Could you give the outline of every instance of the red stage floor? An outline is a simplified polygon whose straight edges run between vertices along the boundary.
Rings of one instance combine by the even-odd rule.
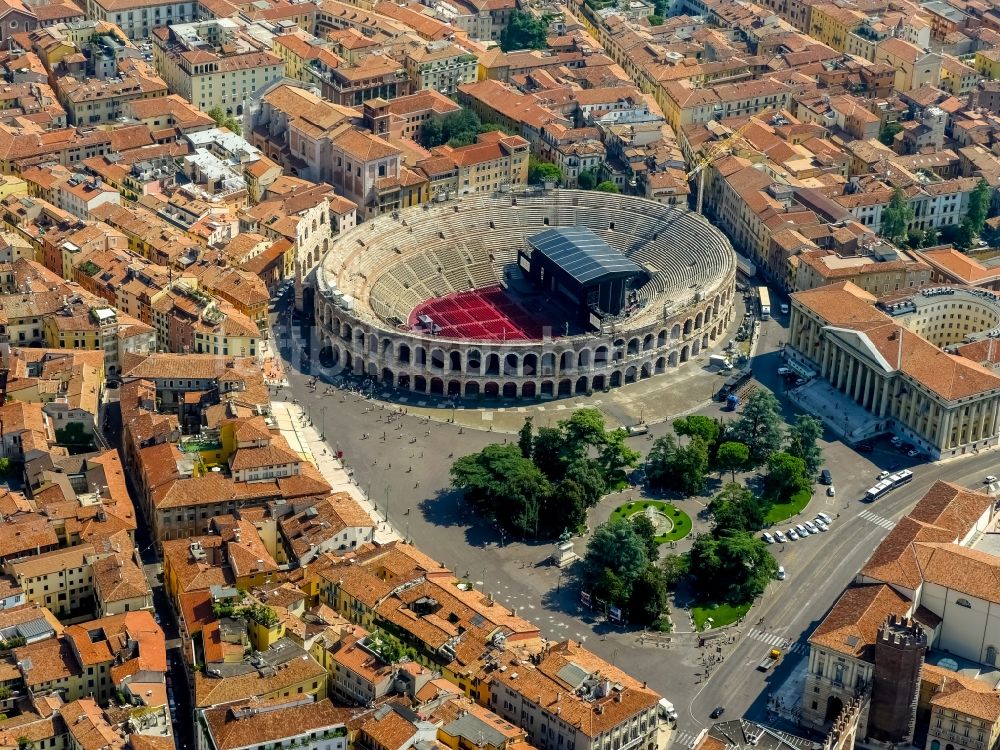
[[[439,336],[451,338],[500,341],[529,340],[541,339],[544,327],[553,325],[550,320],[544,320],[526,310],[499,286],[493,286],[471,291],[458,293],[424,302],[411,313],[409,322],[410,328],[419,329],[418,317],[426,315],[431,319]]]

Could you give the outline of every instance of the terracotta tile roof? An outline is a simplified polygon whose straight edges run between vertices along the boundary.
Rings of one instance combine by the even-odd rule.
[[[218,750],[235,750],[246,747],[280,742],[284,738],[306,733],[332,730],[343,726],[343,711],[339,710],[328,700],[305,702],[307,698],[292,696],[267,701],[251,700],[209,709],[204,712],[214,747]]]
[[[953,711],[961,715],[970,716],[987,721],[992,725],[1000,719],[1000,693],[988,689],[984,685],[982,690],[975,685],[968,685],[967,681],[961,681],[952,677],[944,679],[939,689],[932,697],[930,702],[933,709],[941,709],[948,711]]]
[[[69,640],[63,636],[37,642],[14,650],[14,658],[21,666],[21,670],[26,684],[33,689],[46,683],[64,680],[81,675],[83,671],[74,656]]]
[[[92,567],[97,597],[102,604],[140,598],[149,597],[151,603],[151,592],[146,578],[143,572],[130,557],[118,554],[114,554],[93,563]]]
[[[115,730],[110,724],[101,709],[92,698],[83,698],[64,705],[60,711],[73,741],[73,745],[80,750],[119,750],[125,745],[126,735]]]
[[[811,644],[870,662],[874,662],[874,645],[876,641],[878,628],[884,623],[889,615],[908,615],[913,603],[886,584],[853,585],[844,592],[822,622],[808,639]]]
[[[304,654],[304,658],[297,656],[284,662],[281,669],[274,670],[272,674],[266,675],[254,669],[244,673],[231,675],[221,678],[216,678],[200,672],[196,672],[194,690],[196,707],[200,708],[249,699],[255,697],[270,697],[278,694],[289,687],[307,681],[314,681],[321,684],[327,679],[327,671],[310,656]]]

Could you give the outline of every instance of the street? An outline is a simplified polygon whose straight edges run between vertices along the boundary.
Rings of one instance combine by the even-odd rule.
[[[838,497],[827,497],[820,485],[802,516],[782,524],[784,528],[814,517],[821,510],[836,517],[829,532],[771,548],[788,573],[787,581],[774,581],[730,642],[706,651],[720,660],[705,677],[704,657],[684,612],[672,612],[675,632],[668,637],[640,638],[638,633],[605,622],[603,617],[580,606],[572,575],[546,564],[554,545],[502,538],[498,531],[466,513],[448,481],[448,469],[456,457],[514,437],[405,414],[386,426],[387,411],[400,408],[347,391],[325,392],[321,367],[312,370],[322,381],[317,389],[307,387],[308,377],[291,366],[292,342],[284,335],[279,340],[290,387],[281,397],[300,402],[335,450],[342,450],[358,484],[404,537],[460,575],[466,575],[540,627],[545,636],[554,639],[574,638],[674,701],[680,713],[677,740],[682,746],[695,738],[715,706],[726,706],[727,718],[742,715],[761,720],[767,717],[767,696],[800,666],[806,653],[805,640],[898,517],[904,514],[937,478],[980,488],[982,477],[995,468],[996,456],[986,453],[942,464],[914,466],[915,480],[869,507],[859,500],[881,470],[910,465],[910,460],[881,440],[871,455],[861,455],[827,435],[824,441],[825,466],[832,472]],[[783,384],[776,373],[788,320],[765,322],[754,361],[755,379],[781,396]],[[775,643],[791,640],[790,652],[772,672],[759,672],[754,667]],[[650,435],[629,440],[634,447],[645,452],[651,439],[670,430],[667,422],[651,426]],[[715,403],[692,405],[694,413],[732,418]],[[708,498],[690,498],[679,503],[694,518]],[[592,513],[591,528],[606,520],[604,504]],[[585,552],[585,543],[577,539],[577,553]]]

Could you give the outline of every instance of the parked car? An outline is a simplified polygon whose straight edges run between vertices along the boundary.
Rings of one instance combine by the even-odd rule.
[[[777,573],[777,580],[786,580],[786,574],[785,570],[783,566],[779,566]]]
[[[787,533],[787,538],[791,541],[799,540],[799,536],[795,529],[790,529]]]
[[[821,532],[825,532],[828,530],[828,526],[821,520],[817,518],[813,522],[817,529]]]
[[[710,718],[715,719],[719,718],[725,712],[725,708],[721,706],[718,706],[714,708],[710,714]]]
[[[984,479],[984,483],[991,484],[997,481],[997,477],[993,475],[987,475]]]
[[[825,468],[821,471],[820,480],[825,485],[832,485],[833,483],[832,475],[829,469]]]
[[[774,536],[777,542],[784,543],[788,540],[784,533],[780,530],[775,530]]]
[[[874,447],[871,443],[867,442],[863,442],[856,445],[857,452],[868,454],[872,453],[874,451]]]
[[[827,489],[826,494],[830,497],[834,497],[836,494],[835,487],[831,484]]]
[[[782,366],[777,369],[777,374],[780,376],[787,376],[793,373],[790,368]]]
[[[893,446],[898,447],[902,445],[903,443],[902,439],[897,436],[893,436],[890,440],[890,442]]]
[[[911,448],[911,449],[907,451],[907,456],[912,458],[920,455],[920,451],[914,448]]]
[[[815,525],[814,525],[812,521],[806,521],[804,525],[812,535],[813,534],[817,533],[817,529]]]
[[[878,480],[880,481],[885,479],[890,476],[890,472],[886,471],[881,471],[878,476]]]
[[[787,304],[781,304],[780,307],[781,313],[786,316],[789,312],[789,305]]]
[[[807,528],[801,524],[797,524],[795,528],[800,537],[807,537],[810,533]]]
[[[824,512],[819,512],[817,515],[818,518],[828,525],[832,523],[833,518]]]
[[[768,544],[774,544],[775,540],[774,536],[768,532],[764,532],[762,535],[763,540]]]

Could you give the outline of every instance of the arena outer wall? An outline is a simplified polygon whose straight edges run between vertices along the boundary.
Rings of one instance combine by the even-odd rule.
[[[446,396],[531,399],[568,396],[616,387],[668,371],[703,352],[722,336],[732,320],[735,291],[736,256],[724,235],[697,214],[639,198],[582,191],[542,191],[523,194],[475,194],[374,219],[341,236],[317,270],[316,330],[320,351],[357,375],[367,376],[405,392]],[[511,342],[448,339],[394,326],[374,309],[386,310],[386,300],[378,298],[380,277],[419,255],[437,262],[452,252],[446,248],[457,243],[470,263],[475,252],[486,252],[500,278],[525,237],[550,226],[589,226],[609,244],[633,258],[642,253],[658,262],[644,310],[590,334]],[[426,283],[439,289],[445,274],[456,270],[437,267],[438,276]],[[401,302],[400,316],[410,304]]]

